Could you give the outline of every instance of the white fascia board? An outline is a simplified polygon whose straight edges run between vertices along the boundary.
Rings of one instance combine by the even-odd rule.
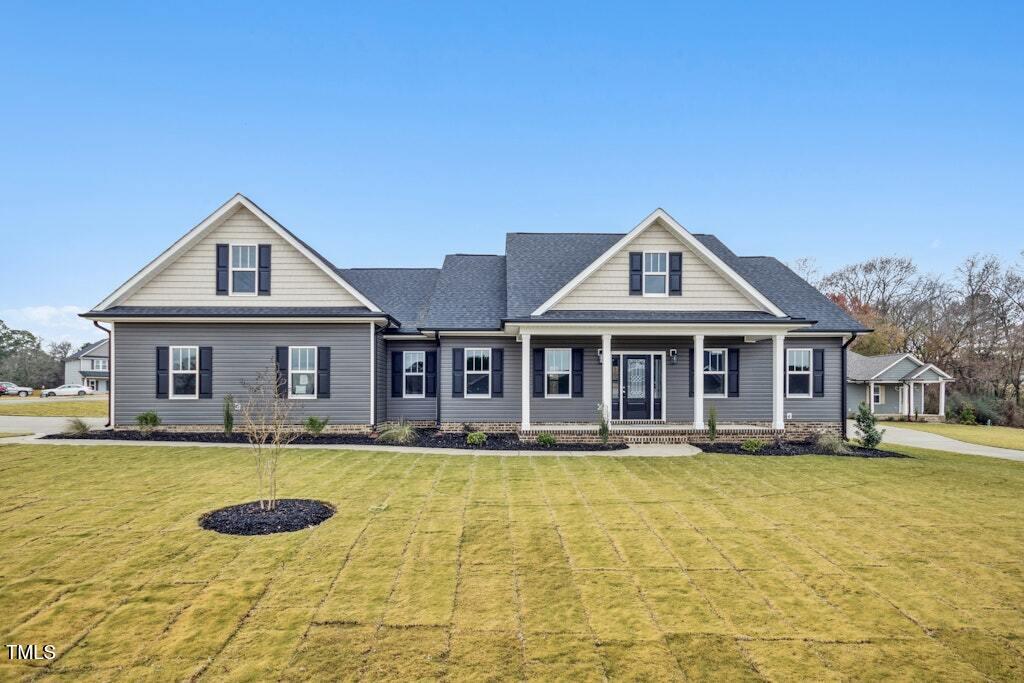
[[[514,326],[510,325],[508,329],[518,334],[527,333],[533,335],[592,335],[611,334],[615,336],[688,336],[695,334],[701,334],[707,336],[757,336],[787,334],[799,329],[791,323],[767,324],[752,325],[740,323],[711,324],[703,325],[691,323],[620,324],[610,323],[576,323],[560,322],[547,324],[529,323],[519,323]]]
[[[366,324],[370,322],[384,326],[388,323],[387,318],[365,317],[352,318],[340,317],[261,317],[225,316],[133,316],[103,315],[101,311],[94,315],[87,316],[87,319],[101,322],[122,323],[211,323],[215,324],[232,323],[260,324],[265,323],[301,323]]]
[[[656,222],[660,220],[686,245],[698,254],[714,269],[727,280],[763,307],[767,311],[778,317],[786,317],[785,313],[729,266],[706,247],[666,212],[659,208],[654,211],[617,242],[534,311],[530,315],[541,315],[564,297],[611,258],[623,249],[637,236]]]
[[[946,379],[952,379],[952,377],[937,367],[933,364],[927,364],[920,368],[917,372],[910,376],[910,379],[915,379],[926,371],[930,369],[934,371],[941,376]]]
[[[893,362],[874,375],[873,375],[871,379],[875,379],[883,374],[899,363],[908,358],[912,360],[920,366],[926,365],[925,363],[909,353],[905,353],[900,356]]]
[[[248,209],[283,239],[317,266],[338,284],[372,312],[381,312],[381,309],[341,277],[331,268],[296,239],[282,226],[245,196],[239,193],[235,195],[188,232],[96,306],[94,310],[104,310],[114,305],[138,289],[166,267],[182,252],[200,239],[210,230],[240,206]]]

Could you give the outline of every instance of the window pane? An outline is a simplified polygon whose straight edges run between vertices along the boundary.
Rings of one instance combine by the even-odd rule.
[[[668,292],[666,283],[667,279],[665,275],[645,275],[645,292],[659,294]]]
[[[181,371],[192,371],[196,369],[196,349],[192,348],[174,348],[172,356],[172,370]]]
[[[291,349],[291,371],[315,371],[315,347],[297,347]]]
[[[570,391],[570,375],[565,373],[547,374],[547,392],[549,396],[554,395],[569,395]]]
[[[723,374],[716,374],[712,375],[704,375],[704,392],[706,395],[725,394],[725,379]]]
[[[647,367],[646,360],[632,358],[627,360],[626,365],[626,397],[629,399],[642,399],[646,397]]]
[[[664,253],[649,253],[645,255],[645,272],[663,272],[667,270],[666,263],[667,255]]]
[[[724,352],[720,351],[704,351],[704,368],[705,372],[723,372],[725,368],[724,356]]]
[[[489,394],[489,388],[490,376],[487,374],[468,374],[466,380],[466,393],[469,395],[485,395]]]
[[[794,374],[788,376],[788,393],[792,395],[802,395],[809,394],[810,382],[810,376],[805,374]]]
[[[186,395],[191,396],[196,394],[196,375],[192,373],[187,374],[177,374],[173,375],[173,395]]]
[[[790,350],[788,353],[788,369],[791,371],[810,371],[811,353],[809,350]]]
[[[466,367],[467,371],[485,372],[489,371],[489,361],[490,351],[486,349],[480,350],[471,350],[466,352]]]
[[[404,356],[405,370],[406,373],[419,373],[424,371],[424,363],[425,357],[424,352],[405,352]]]
[[[424,393],[423,388],[424,377],[421,375],[407,375],[405,378],[405,393],[408,395],[420,395]]]
[[[256,268],[256,248],[254,245],[244,246],[232,246],[232,268]]]
[[[314,374],[306,372],[296,373],[293,372],[291,376],[291,391],[292,395],[314,395]]]
[[[571,358],[571,352],[567,349],[548,349],[546,352],[546,370],[549,372],[566,372],[570,370]]]
[[[255,292],[256,275],[254,271],[233,271],[232,274],[233,281],[232,286],[232,291],[240,293],[250,293]]]

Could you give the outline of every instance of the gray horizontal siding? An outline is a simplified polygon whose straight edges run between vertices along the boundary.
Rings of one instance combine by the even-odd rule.
[[[532,397],[532,373],[528,390],[531,396],[530,403],[531,420],[536,422],[551,421],[597,421],[597,408],[602,399],[601,374],[601,367],[597,357],[597,351],[601,346],[601,338],[596,336],[576,337],[539,337],[531,338],[531,349],[544,348],[583,348],[584,354],[583,397],[557,398]],[[532,369],[532,353],[527,361]],[[520,382],[521,378],[517,376],[516,383]]]
[[[115,367],[116,377],[114,417],[115,424],[132,424],[139,413],[154,410],[166,424],[222,424],[222,398],[229,393],[244,403],[247,392],[243,382],[253,382],[260,371],[274,367],[276,345],[331,346],[331,399],[292,400],[292,415],[296,423],[311,415],[328,418],[332,424],[366,424],[370,422],[370,324],[230,324],[194,323],[117,323],[115,335]],[[194,400],[155,399],[155,347],[171,345],[211,346],[213,350],[213,398]]]
[[[412,398],[396,397],[391,395],[391,358],[392,352],[401,351],[436,351],[436,344],[431,341],[388,341],[383,354],[382,362],[384,378],[384,393],[386,404],[386,409],[380,413],[381,419],[396,420],[436,420],[437,412],[437,397]]]
[[[441,421],[467,422],[478,421],[519,421],[521,410],[520,378],[521,366],[521,345],[512,337],[453,337],[443,336],[439,356],[439,386],[441,393]],[[504,348],[504,385],[503,398],[473,399],[452,397],[452,348],[478,348]]]
[[[858,412],[860,404],[868,401],[867,393],[868,391],[868,385],[859,383],[847,383],[847,405],[848,415],[852,416]]]
[[[842,372],[841,367],[842,359],[841,338],[786,338],[785,349],[798,348],[824,349],[825,372],[824,377],[824,396],[808,398],[786,398],[784,404],[784,416],[787,421],[825,422],[842,420],[842,392],[846,390],[842,385]]]
[[[692,337],[612,337],[612,350],[614,354],[626,351],[666,351],[664,411],[668,421],[692,421],[693,399],[688,396],[689,387],[688,368],[688,349],[692,347]],[[676,348],[678,353],[677,362],[674,366],[667,357],[668,349]]]

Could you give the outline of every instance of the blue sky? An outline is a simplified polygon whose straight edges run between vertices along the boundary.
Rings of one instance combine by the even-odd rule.
[[[967,254],[990,251],[1012,259],[1024,246],[1024,3],[968,3],[646,4],[406,3],[222,3],[5,3],[0,6],[0,250],[5,255],[0,290],[0,319],[51,338],[92,339],[95,331],[73,317],[93,305],[236,191],[244,192],[340,266],[438,265],[447,252],[500,253],[506,230],[623,231],[660,205],[693,232],[714,232],[741,255],[814,256],[824,270],[882,253],[913,254],[927,270],[948,271]]]

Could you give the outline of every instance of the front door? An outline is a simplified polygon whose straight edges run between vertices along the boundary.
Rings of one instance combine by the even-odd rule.
[[[627,420],[642,419],[651,419],[651,388],[650,355],[624,355],[622,363],[623,405],[622,418]]]

